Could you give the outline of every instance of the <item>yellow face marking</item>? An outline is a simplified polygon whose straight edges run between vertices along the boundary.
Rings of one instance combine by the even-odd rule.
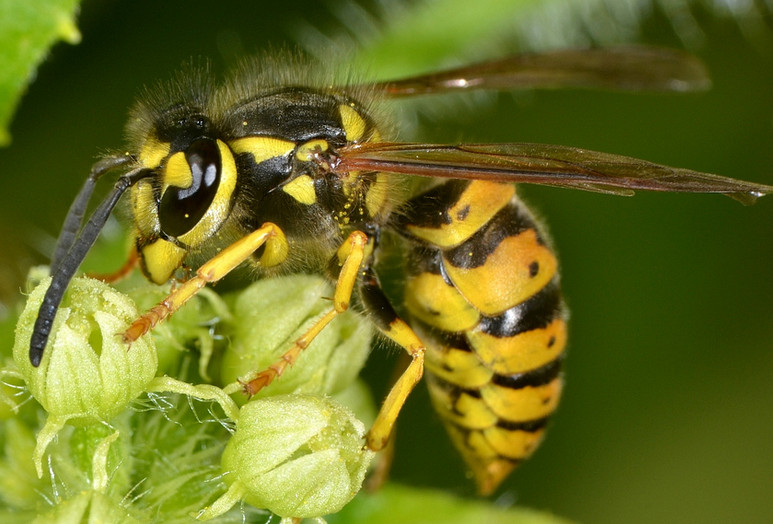
[[[192,182],[192,176],[190,166],[186,159],[184,152],[177,152],[172,155],[167,162],[164,170],[163,179],[164,186],[163,191],[170,186],[182,188],[187,188],[191,186]]]
[[[270,137],[246,137],[233,140],[229,144],[230,148],[235,154],[248,153],[252,154],[254,161],[258,164],[272,158],[286,155],[293,151],[296,145],[294,142]]]
[[[438,228],[431,228],[409,225],[407,228],[410,233],[434,245],[444,248],[449,248],[459,245],[474,234],[508,203],[515,193],[515,187],[511,184],[503,184],[476,180],[469,184],[456,203],[448,212],[450,222]]]
[[[501,375],[509,375],[526,372],[542,366],[556,359],[564,350],[567,338],[566,322],[562,319],[556,319],[544,328],[527,331],[511,337],[496,337],[480,331],[476,329],[467,333],[467,337],[477,356],[486,367]]]
[[[486,315],[497,315],[529,298],[546,286],[557,272],[557,260],[550,250],[538,242],[537,233],[534,229],[529,229],[517,235],[505,238],[488,257],[483,265],[469,269],[456,268],[450,263],[445,264],[448,275],[465,298]]]
[[[154,284],[162,284],[168,281],[171,277],[175,270],[181,266],[187,251],[163,239],[159,239],[152,243],[141,247],[140,254],[144,263],[144,268],[147,276]]]
[[[411,315],[432,326],[448,331],[456,332],[470,329],[479,321],[479,314],[454,287],[448,285],[439,274],[422,273],[408,281],[405,305]]]
[[[152,183],[147,179],[142,179],[131,189],[131,198],[132,212],[137,228],[142,235],[147,236],[151,236],[158,233],[159,228],[156,204],[153,192]]]
[[[144,143],[139,154],[139,161],[144,167],[155,168],[159,166],[163,160],[169,153],[171,144],[166,142],[161,142],[155,139],[151,138]]]
[[[354,108],[349,105],[343,104],[339,106],[339,110],[344,131],[346,135],[346,139],[351,142],[356,142],[362,139],[363,136],[367,127],[366,121],[362,117]]]
[[[313,179],[307,175],[301,175],[282,187],[283,191],[293,197],[297,201],[308,206],[316,202],[316,194]]]
[[[562,379],[558,377],[547,384],[535,387],[529,386],[516,389],[498,385],[492,383],[479,389],[481,396],[491,410],[503,419],[515,422],[523,422],[546,417],[556,410],[562,387]],[[513,416],[517,416],[517,420],[513,420]]]
[[[296,153],[296,158],[302,161],[310,161],[314,159],[314,154],[319,151],[323,152],[328,150],[329,146],[328,141],[321,139],[315,139],[300,145]]]

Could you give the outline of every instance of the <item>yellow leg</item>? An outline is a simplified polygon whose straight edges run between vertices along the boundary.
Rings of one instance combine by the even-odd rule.
[[[365,487],[368,492],[375,492],[379,491],[388,479],[395,454],[395,441],[394,436],[396,429],[396,422],[392,429],[392,436],[388,439],[386,444],[379,454],[370,471],[365,483]],[[395,383],[398,379],[406,370],[410,362],[410,358],[407,352],[401,355],[392,373],[390,383]]]
[[[253,254],[259,248],[265,244],[265,250],[261,260],[270,259],[273,265],[282,261],[287,252],[288,246],[285,236],[279,227],[271,223],[266,223],[259,229],[233,243],[204,264],[197,270],[196,275],[179,286],[162,301],[133,322],[123,334],[123,339],[126,343],[130,343],[138,339],[167,317],[176,311],[208,283],[216,282],[225,276]]]
[[[253,379],[243,383],[244,391],[247,395],[252,396],[278,378],[288,366],[294,364],[300,354],[313,340],[335,317],[348,309],[354,286],[357,280],[359,270],[363,260],[368,238],[365,234],[359,231],[352,232],[338,251],[338,258],[343,262],[336,286],[333,301],[333,308],[318,320],[309,330],[296,340],[292,347],[276,362],[258,373]]]
[[[367,446],[374,451],[379,451],[385,447],[389,439],[398,416],[408,396],[423,376],[425,347],[413,330],[402,319],[396,318],[382,332],[406,350],[411,357],[411,362],[393,386],[382,406],[374,423],[366,437]]]

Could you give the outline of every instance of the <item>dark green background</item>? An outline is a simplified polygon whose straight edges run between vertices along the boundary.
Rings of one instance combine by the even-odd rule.
[[[757,522],[769,520],[773,505],[773,196],[748,209],[720,196],[640,195],[632,199],[545,188],[527,188],[522,191],[549,225],[562,261],[564,286],[572,316],[565,398],[541,450],[505,483],[499,501],[551,510],[559,515],[587,522]],[[204,55],[223,65],[240,46],[247,52],[288,41],[301,19],[323,28],[330,13],[316,2],[191,2],[85,1],[80,19],[84,42],[78,46],[57,45],[24,99],[12,127],[13,145],[0,152],[0,231],[4,235],[2,261],[4,300],[15,294],[26,265],[44,260],[47,238],[55,234],[73,196],[99,151],[120,147],[125,113],[139,87],[165,77],[189,56]],[[432,120],[419,133],[426,141],[536,141],[586,147],[773,184],[773,33],[762,19],[760,29],[744,36],[735,21],[698,15],[704,43],[694,50],[710,67],[715,88],[709,93],[683,96],[633,95],[569,91],[498,95],[475,110],[448,111],[460,118]],[[393,479],[471,495],[472,487],[421,390],[412,398],[400,423]],[[679,44],[667,19],[657,11],[643,23],[641,42]],[[372,357],[368,375],[389,375],[396,354],[383,352]],[[372,380],[380,389],[386,378]]]

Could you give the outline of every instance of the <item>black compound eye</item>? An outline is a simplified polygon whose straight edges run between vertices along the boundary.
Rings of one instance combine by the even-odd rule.
[[[161,230],[170,237],[178,237],[190,231],[202,218],[211,205],[217,193],[222,171],[221,155],[215,139],[203,138],[195,141],[185,150],[185,159],[187,166],[186,178],[190,177],[190,184],[185,187],[178,187],[172,184],[163,194],[159,204],[158,213]],[[174,178],[178,178],[180,174],[176,174]]]

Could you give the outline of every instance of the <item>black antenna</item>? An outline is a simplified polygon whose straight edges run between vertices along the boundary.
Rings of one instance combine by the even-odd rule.
[[[77,237],[75,232],[82,219],[87,204],[97,179],[106,171],[123,164],[127,161],[118,161],[118,157],[111,157],[96,165],[71,207],[56,248],[55,263],[52,267],[52,280],[40,307],[31,338],[29,355],[32,366],[39,366],[51,331],[56,313],[69,283],[98,236],[123,193],[139,180],[152,174],[152,170],[145,168],[137,168],[121,176],[116,182],[112,191],[93,213]]]
[[[62,259],[71,248],[83,223],[83,218],[88,204],[98,179],[109,170],[135,160],[129,154],[117,156],[111,156],[103,159],[94,164],[89,175],[69,210],[58,237],[54,253],[51,259],[50,270],[51,274],[55,273]]]

